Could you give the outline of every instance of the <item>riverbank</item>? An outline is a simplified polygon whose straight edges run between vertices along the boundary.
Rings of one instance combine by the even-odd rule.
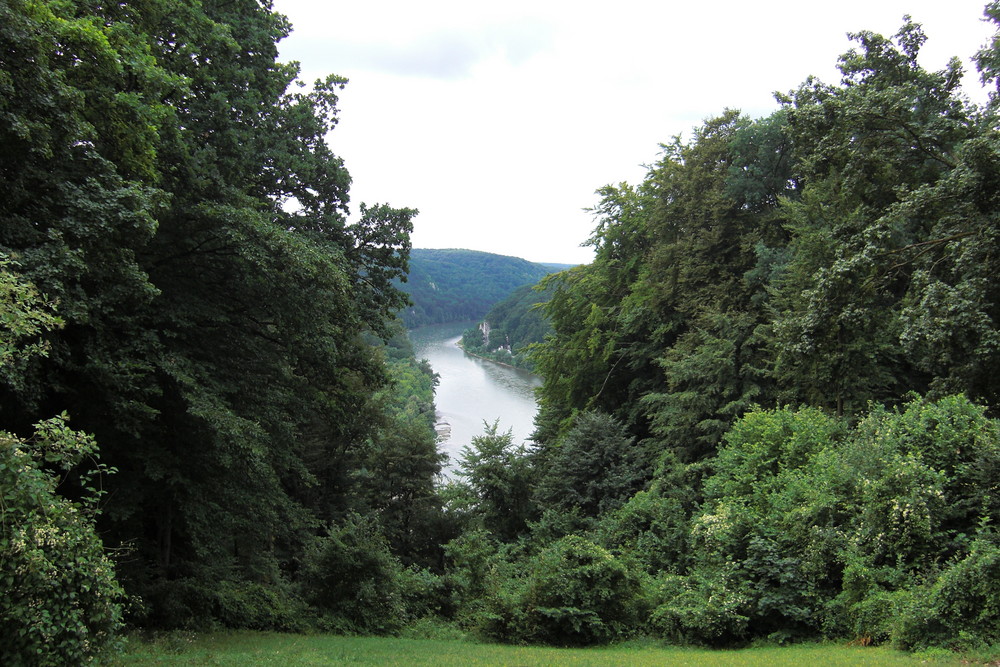
[[[460,337],[456,344],[464,353],[476,358],[509,368],[524,372],[536,377],[542,378],[542,376],[529,369],[515,365],[507,363],[469,351],[463,345]]]

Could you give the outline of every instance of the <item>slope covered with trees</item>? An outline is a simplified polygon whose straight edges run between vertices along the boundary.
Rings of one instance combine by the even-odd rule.
[[[477,251],[450,249],[441,250],[413,249],[410,256],[410,268],[407,281],[399,287],[410,296],[412,304],[401,312],[401,316],[408,329],[429,324],[466,321],[482,317],[492,306],[509,295],[515,288],[536,283],[554,269],[518,258]]]
[[[46,422],[67,413],[72,427],[95,438],[105,470],[98,531],[116,555],[117,576],[134,599],[128,621],[169,627],[221,623],[245,627],[295,627],[313,614],[337,614],[299,591],[325,592],[315,565],[337,544],[362,540],[384,557],[433,560],[437,555],[417,542],[427,536],[438,460],[426,411],[394,406],[394,379],[402,373],[429,391],[432,376],[426,367],[403,371],[385,363],[382,342],[393,336],[395,314],[407,299],[393,284],[406,274],[413,210],[361,204],[352,223],[348,217],[349,173],[324,141],[336,122],[337,91],[346,82],[334,76],[303,89],[296,85],[297,66],[277,62],[276,43],[290,30],[286,19],[258,1],[172,0],[118,4],[10,0],[0,6],[0,257],[19,294],[38,295],[24,318],[3,292],[1,327],[34,354],[8,354],[8,336],[3,339],[0,427],[4,457],[34,457],[14,483],[49,492],[44,472],[66,467],[59,490],[71,503],[27,534],[23,517],[12,514],[5,474],[0,563],[17,563],[28,539],[34,565],[74,555],[52,533],[71,529],[84,549],[72,572],[98,560],[85,536],[87,520],[70,521],[72,514],[93,506],[85,477],[73,471],[93,449]],[[66,580],[47,602],[77,611],[41,607],[24,574],[3,580],[0,662],[64,665],[83,661],[100,648],[122,612],[80,607],[109,571],[96,565],[88,578]],[[74,624],[70,635],[53,635],[52,619]],[[44,318],[50,309],[61,325],[48,327]],[[33,654],[35,646],[62,654]]]
[[[476,355],[529,370],[535,368],[530,356],[530,346],[541,342],[552,330],[540,307],[551,297],[551,291],[537,289],[535,285],[525,285],[516,289],[509,296],[493,306],[478,325],[469,329],[463,335],[462,348]]]

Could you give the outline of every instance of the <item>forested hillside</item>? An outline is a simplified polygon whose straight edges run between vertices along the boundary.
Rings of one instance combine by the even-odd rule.
[[[506,298],[494,305],[479,323],[465,332],[462,339],[462,347],[470,353],[531,371],[535,366],[530,358],[529,347],[533,344],[540,343],[552,329],[541,307],[551,296],[551,289],[540,290],[534,285],[525,285],[518,288]]]
[[[437,250],[427,249],[413,249],[410,256],[410,268],[408,280],[399,287],[411,297],[412,305],[402,311],[401,317],[408,328],[431,324],[472,320],[483,316],[492,305],[505,298],[516,288],[535,283],[555,269],[518,258],[477,251],[452,249]]]
[[[551,296],[544,308],[553,330],[532,355],[543,378],[535,450],[518,449],[505,434],[488,431],[465,452],[462,489],[478,512],[451,549],[457,570],[469,576],[467,622],[489,637],[512,641],[595,644],[643,631],[673,641],[720,645],[829,636],[911,649],[932,646],[977,650],[1000,645],[1000,560],[995,524],[1000,517],[1000,401],[998,379],[1000,140],[997,92],[985,106],[972,105],[959,91],[962,69],[957,59],[941,72],[926,71],[917,60],[926,36],[909,20],[892,39],[862,31],[840,61],[842,80],[834,85],[811,79],[779,98],[780,110],[757,120],[728,109],[697,127],[691,137],[668,142],[642,182],[601,188],[591,263],[544,279]],[[979,74],[992,85],[1000,78],[999,42],[978,53]],[[991,3],[986,15],[1000,22],[1000,4]]]

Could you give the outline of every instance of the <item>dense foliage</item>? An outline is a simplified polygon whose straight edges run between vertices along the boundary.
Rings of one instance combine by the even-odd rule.
[[[412,211],[379,204],[348,211],[349,174],[324,140],[336,123],[337,76],[298,88],[295,66],[276,62],[276,44],[290,28],[269,6],[246,0],[159,0],[122,4],[9,0],[0,11],[0,420],[0,648],[4,662],[56,664],[90,661],[112,646],[123,623],[162,628],[227,627],[384,633],[443,621],[503,641],[590,645],[644,633],[670,640],[715,645],[828,636],[911,648],[1000,646],[1000,516],[999,229],[1000,91],[979,107],[960,94],[961,64],[930,73],[917,60],[925,35],[909,18],[893,39],[862,31],[840,61],[839,85],[809,79],[760,120],[729,110],[668,143],[641,183],[599,189],[593,263],[558,272],[499,306],[489,334],[514,347],[546,331],[531,356],[544,379],[534,447],[517,446],[493,424],[464,448],[455,480],[436,487],[441,461],[434,436],[434,369],[415,359],[395,314],[405,307]],[[485,253],[414,251],[410,285],[434,294],[408,313],[413,324],[478,316],[517,286],[534,284],[550,269]],[[1000,84],[999,37],[975,57],[983,82]],[[992,2],[986,17],[1000,25],[1000,3]]]
[[[554,270],[550,266],[531,263],[522,259],[478,251],[451,249],[440,250],[414,249],[410,253],[409,273],[407,281],[398,286],[409,295],[412,303],[400,313],[407,328],[439,323],[458,322],[481,318],[492,306],[506,297],[516,288],[537,283],[542,278]]]
[[[5,333],[0,349],[0,427],[3,444],[3,619],[0,644],[5,651],[45,647],[59,664],[78,662],[101,648],[123,621],[115,575],[94,530],[94,520],[130,600],[128,622],[165,627],[202,627],[213,622],[245,627],[300,628],[310,615],[348,613],[303,593],[300,579],[334,556],[334,545],[363,544],[343,531],[363,528],[369,544],[385,544],[393,567],[439,560],[439,505],[432,486],[440,465],[430,420],[434,373],[396,351],[394,315],[408,301],[394,284],[406,275],[413,211],[380,204],[348,209],[349,174],[325,141],[336,123],[338,76],[299,87],[296,64],[277,63],[277,45],[290,26],[267,2],[160,0],[120,4],[11,0],[0,4],[0,252],[0,323]],[[100,518],[85,476],[97,442],[102,463],[118,472],[103,479]],[[68,413],[79,436],[49,419]]]
[[[0,622],[6,629],[0,649],[0,660],[6,665],[46,665],[85,664],[116,644],[116,635],[122,628],[124,592],[115,578],[113,564],[105,553],[94,523],[102,493],[96,480],[108,469],[100,464],[80,466],[97,452],[93,438],[68,428],[65,414],[38,424],[36,432],[27,440],[0,431],[0,488],[4,489],[0,506],[0,586],[5,593],[0,600]],[[82,492],[78,500],[69,500],[59,492],[61,477],[76,468]]]
[[[961,66],[956,59],[940,72],[926,71],[917,60],[925,36],[908,18],[893,39],[862,31],[840,61],[839,86],[810,79],[780,99],[779,111],[757,120],[730,109],[666,145],[640,185],[621,184],[600,189],[593,263],[554,274],[541,283],[551,296],[542,308],[553,329],[532,354],[543,381],[535,449],[520,453],[502,447],[489,431],[462,463],[467,484],[456,491],[454,507],[463,509],[464,535],[450,544],[451,576],[468,583],[462,622],[495,639],[569,644],[645,632],[673,641],[725,645],[765,638],[844,637],[866,644],[890,641],[903,648],[1000,646],[1000,599],[990,583],[996,574],[1000,428],[997,389],[997,179],[1000,156],[996,92],[985,106],[972,105],[960,92]],[[617,627],[608,624],[610,608],[574,593],[574,573],[597,562],[621,564],[627,572],[614,588],[623,593],[639,581],[628,608],[648,612]],[[997,40],[975,58],[984,82],[997,82]],[[989,4],[986,17],[1000,23],[1000,3]],[[483,327],[466,335],[468,345],[483,337]],[[507,332],[490,322],[490,339]],[[485,555],[470,542],[492,544]]]
[[[0,591],[0,625],[7,629],[0,644],[0,662],[6,665],[47,665],[86,664],[116,645],[122,622],[124,593],[115,578],[113,565],[105,553],[94,524],[104,475],[109,469],[93,460],[98,449],[91,436],[69,429],[66,413],[38,423],[28,439],[0,431]],[[0,300],[3,316],[0,322],[0,367],[8,378],[33,356],[48,354],[48,346],[39,336],[61,325],[61,320],[52,313],[52,307],[33,285],[11,270],[11,262],[0,262]],[[68,487],[74,487],[72,500],[64,495]]]

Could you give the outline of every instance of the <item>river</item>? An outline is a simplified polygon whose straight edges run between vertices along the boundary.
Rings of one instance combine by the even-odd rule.
[[[519,369],[508,367],[467,354],[457,344],[466,329],[475,326],[475,321],[429,326],[411,330],[409,334],[417,359],[427,359],[433,369],[439,376],[439,384],[435,393],[439,431],[444,433],[438,447],[450,457],[445,469],[446,476],[454,470],[463,447],[469,445],[473,437],[484,434],[484,422],[491,424],[499,419],[499,433],[511,430],[516,444],[528,441],[534,429],[533,422],[537,409],[533,390],[543,382],[540,377]]]

